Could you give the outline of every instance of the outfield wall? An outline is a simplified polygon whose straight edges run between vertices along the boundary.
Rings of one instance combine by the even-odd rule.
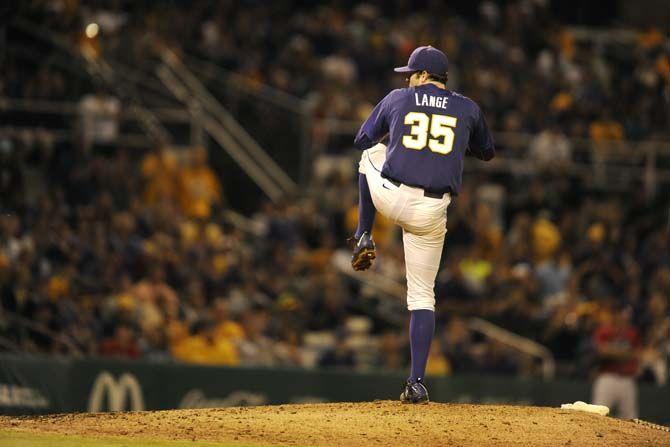
[[[100,359],[64,359],[47,357],[0,355],[0,414],[36,414],[93,411],[145,410],[338,401],[369,401],[377,399],[397,399],[405,375],[382,373],[357,373],[342,371],[316,371],[312,370],[208,367],[170,363]],[[560,381],[477,375],[431,378],[428,382],[432,400],[443,402],[502,403],[553,406],[578,400],[590,401],[590,384],[586,382]],[[670,387],[640,386],[640,418],[666,424],[670,422]]]

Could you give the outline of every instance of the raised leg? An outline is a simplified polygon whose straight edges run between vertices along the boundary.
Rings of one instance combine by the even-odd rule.
[[[366,232],[371,235],[375,217],[376,210],[372,199],[366,175],[360,172],[358,181],[359,191],[358,225],[354,238],[358,241],[365,231]]]

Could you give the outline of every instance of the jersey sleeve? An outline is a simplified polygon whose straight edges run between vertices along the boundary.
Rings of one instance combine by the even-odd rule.
[[[381,100],[373,110],[370,115],[361,127],[356,136],[354,142],[354,146],[361,150],[365,150],[371,147],[379,141],[388,131],[389,126],[388,121],[388,104],[395,91],[394,90]]]
[[[473,127],[471,131],[469,148],[468,152],[475,157],[485,161],[491,160],[495,155],[495,150],[494,141],[483,114],[478,106],[475,105],[476,108]]]

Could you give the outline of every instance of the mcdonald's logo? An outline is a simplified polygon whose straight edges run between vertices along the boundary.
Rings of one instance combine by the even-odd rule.
[[[122,374],[117,381],[111,373],[103,370],[97,377],[93,385],[89,399],[88,408],[89,412],[102,412],[106,396],[108,404],[108,411],[122,411],[126,410],[135,411],[139,411],[144,410],[145,406],[141,387],[135,376],[129,373]],[[129,408],[126,408],[128,403],[130,403]]]

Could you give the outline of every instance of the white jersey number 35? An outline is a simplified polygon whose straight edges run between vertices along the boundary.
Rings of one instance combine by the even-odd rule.
[[[410,112],[404,116],[404,125],[410,125],[410,135],[404,135],[402,141],[403,144],[406,148],[416,150],[423,150],[427,145],[432,152],[445,155],[451,152],[453,148],[454,138],[454,129],[457,123],[457,118],[451,116],[435,114],[429,116],[425,113],[421,112]],[[429,133],[432,138],[427,137]]]

